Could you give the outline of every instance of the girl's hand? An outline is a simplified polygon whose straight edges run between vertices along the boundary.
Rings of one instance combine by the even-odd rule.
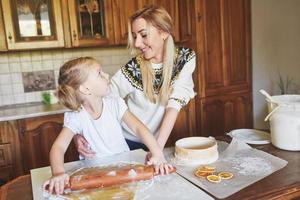
[[[65,173],[62,173],[52,177],[43,184],[43,190],[45,190],[49,192],[51,194],[53,194],[54,191],[56,195],[63,194],[64,188],[69,185],[69,175]]]
[[[79,152],[80,155],[86,158],[93,158],[95,156],[95,152],[92,150],[87,147],[89,147],[89,143],[87,141],[82,135],[78,134],[76,134],[75,136],[74,134],[74,139],[73,139],[78,152]]]
[[[148,165],[153,165],[155,170],[155,174],[161,174],[159,175],[169,174],[169,171],[173,170],[173,166],[172,165],[167,163],[167,162],[163,156],[161,157],[155,156],[151,156],[151,153],[148,153],[146,157],[146,160],[148,155],[148,161],[145,163]]]

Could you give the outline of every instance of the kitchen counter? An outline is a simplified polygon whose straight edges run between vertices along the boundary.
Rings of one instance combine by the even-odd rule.
[[[34,103],[18,104],[6,106],[1,106],[0,109],[0,122],[3,121],[7,121],[21,119],[35,117],[43,116],[48,115],[64,113],[64,112],[68,111],[68,109],[57,103],[58,104],[47,105],[41,102],[36,102]]]
[[[271,154],[284,159],[288,162],[287,166],[280,170],[251,185],[232,195],[225,199],[233,200],[248,199],[299,199],[300,195],[300,156],[299,152],[285,151],[276,148],[270,144],[265,145],[257,145],[253,146],[253,147]],[[5,200],[12,199],[32,199],[32,194],[30,174],[26,176],[20,177],[1,187],[0,194],[1,199]],[[227,141],[231,140],[227,137],[217,137],[217,139],[221,139]],[[181,199],[180,197],[177,199]]]

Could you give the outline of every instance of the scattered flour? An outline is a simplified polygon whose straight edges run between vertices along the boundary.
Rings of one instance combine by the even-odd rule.
[[[116,176],[116,171],[111,171],[106,174],[109,176]]]
[[[76,175],[78,176],[74,176],[73,179],[78,182],[82,179],[83,175]]]
[[[129,177],[133,178],[137,176],[137,174],[135,170],[134,169],[130,169],[128,172]]]
[[[232,164],[232,168],[236,170],[239,174],[250,176],[259,176],[268,174],[272,172],[273,171],[273,167],[272,166],[268,161],[264,159],[259,157],[254,157],[248,156],[242,155],[244,156],[236,156],[226,159],[226,162],[230,162]]]

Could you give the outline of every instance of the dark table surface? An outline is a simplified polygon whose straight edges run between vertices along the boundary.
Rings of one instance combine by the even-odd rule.
[[[243,199],[300,199],[300,152],[287,151],[281,150],[277,148],[270,144],[264,145],[253,145],[252,147],[256,148],[288,161],[288,165],[259,181],[251,185],[225,199],[239,200]],[[32,197],[31,180],[30,175],[26,175],[17,178],[13,180],[1,187],[0,194],[1,200],[18,200],[16,199],[28,200],[34,198]],[[230,141],[229,137],[216,137],[220,140]]]

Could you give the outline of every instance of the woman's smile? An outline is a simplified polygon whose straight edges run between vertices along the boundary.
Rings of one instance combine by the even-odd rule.
[[[158,29],[151,24],[146,22],[146,20],[142,18],[138,18],[132,22],[132,33],[134,40],[134,46],[140,50],[146,60],[149,60],[154,63],[162,63],[163,51],[164,42],[163,37],[163,32],[158,30]]]

